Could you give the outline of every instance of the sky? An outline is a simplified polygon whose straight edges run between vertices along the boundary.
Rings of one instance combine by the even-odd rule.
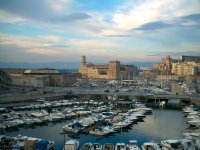
[[[196,56],[200,56],[200,0],[111,0],[0,0],[0,62],[43,62],[64,61],[66,62],[81,61],[81,56],[86,55],[88,61],[100,61],[104,62],[110,60],[117,60],[129,62],[136,62],[161,61],[161,57],[168,55],[176,58],[182,55]]]

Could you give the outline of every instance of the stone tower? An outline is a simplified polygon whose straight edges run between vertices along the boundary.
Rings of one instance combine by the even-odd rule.
[[[111,79],[115,80],[120,79],[120,61],[116,61],[118,60],[114,61],[109,61],[109,69],[108,67],[109,71],[108,78]]]
[[[84,68],[86,65],[86,56],[83,55],[82,58],[81,64],[81,68]]]

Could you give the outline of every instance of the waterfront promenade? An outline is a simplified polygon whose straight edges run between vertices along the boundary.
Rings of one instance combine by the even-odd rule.
[[[53,92],[49,93],[44,93],[41,91],[36,92],[18,93],[13,92],[13,93],[2,95],[0,95],[0,104],[5,106],[9,106],[16,105],[22,103],[26,103],[33,102],[31,103],[37,102],[37,100],[41,98],[45,98],[47,100],[54,100],[64,98],[65,95],[70,96],[76,95],[74,96],[91,95],[95,95],[114,96],[128,96],[134,99],[136,98],[151,99],[159,100],[168,99],[176,99],[192,101],[197,101],[197,103],[200,99],[200,95],[190,95],[182,94],[178,95],[174,94],[164,94],[156,93],[152,94],[150,93],[146,93],[143,91],[138,89],[134,89],[131,91],[120,91],[116,92],[111,90],[109,92],[105,92],[105,88],[87,88],[87,89],[71,87],[53,87]]]

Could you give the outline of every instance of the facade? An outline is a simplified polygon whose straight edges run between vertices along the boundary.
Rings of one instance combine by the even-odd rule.
[[[170,56],[165,56],[167,57],[162,58],[162,63],[158,64],[154,64],[153,67],[154,70],[158,70],[162,72],[164,74],[169,74],[171,72],[172,64],[172,58],[171,60]]]
[[[110,61],[108,62],[110,63],[101,65],[91,64],[87,64],[86,61],[86,57],[84,56],[82,56],[82,60],[81,62],[80,69],[79,71],[83,78],[103,79],[107,80],[111,80],[128,79],[133,78],[133,76],[137,71],[137,67],[136,67],[132,65],[122,65],[121,66],[120,61],[114,60],[116,61]]]
[[[35,75],[36,76],[38,75],[42,76],[49,75],[50,79],[49,86],[69,86],[75,83],[76,82],[76,78],[80,76],[79,75],[78,73],[59,73],[59,71],[54,69],[45,68],[43,69],[31,70],[27,70],[23,73],[27,76],[31,76]]]
[[[193,62],[200,63],[200,56],[181,56],[182,63],[183,62]]]
[[[172,73],[178,76],[194,76],[198,75],[196,76],[200,75],[200,63],[190,62],[182,62],[180,63],[173,63],[172,66]]]
[[[200,56],[181,56],[181,59],[179,60],[173,59],[169,57],[171,56],[167,56],[162,59],[162,63],[158,64],[154,64],[153,67],[154,70],[158,70],[163,75],[168,75],[173,74],[179,76],[185,76],[189,75],[193,76],[197,75],[198,77],[199,73],[199,70],[198,63],[200,63]]]
[[[3,71],[2,72],[6,74],[9,80],[9,84],[12,85],[23,86],[32,87],[36,87],[55,86],[69,86],[75,83],[77,77],[81,77],[79,73],[59,73],[59,71],[54,69],[45,68],[43,69],[35,69],[31,70],[17,69],[3,69]]]
[[[10,74],[10,78],[12,86],[13,85],[22,86],[33,87],[37,87],[42,88],[49,85],[50,83],[50,76],[46,75],[47,76],[42,75],[44,76],[34,75],[28,76],[21,74]]]

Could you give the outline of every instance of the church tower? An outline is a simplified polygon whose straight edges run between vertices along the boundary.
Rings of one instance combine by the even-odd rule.
[[[82,58],[81,64],[81,68],[84,68],[86,65],[86,56],[83,55]]]

